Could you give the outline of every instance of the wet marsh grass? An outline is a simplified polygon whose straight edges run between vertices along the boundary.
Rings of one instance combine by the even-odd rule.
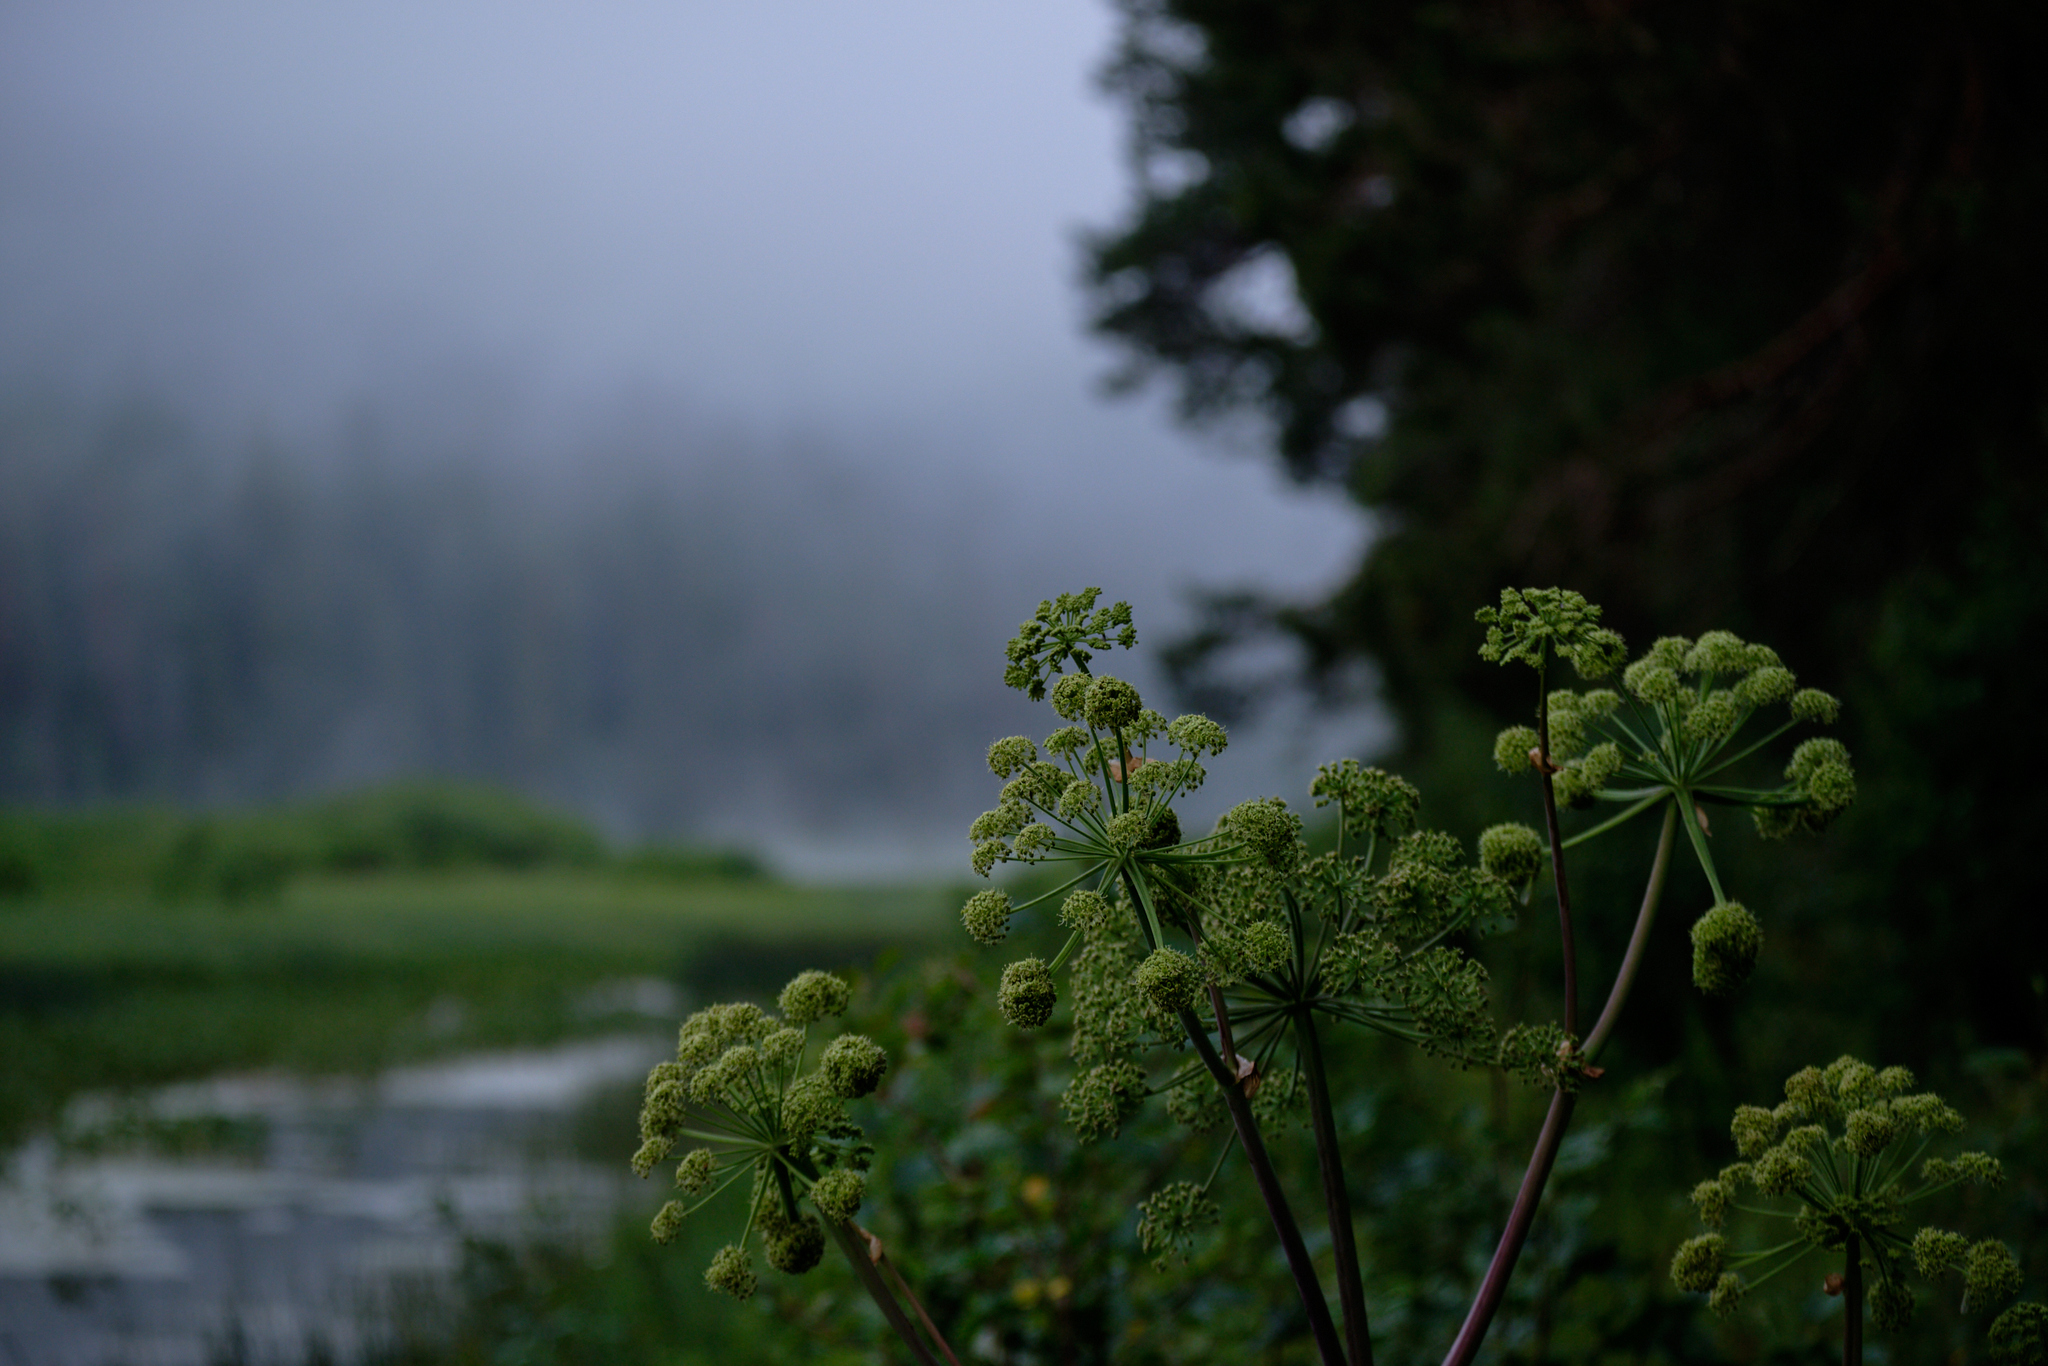
[[[758,877],[678,877],[606,863],[598,866],[299,875],[261,901],[158,897],[145,890],[89,890],[7,899],[0,908],[0,1103],[0,1141],[11,1142],[54,1119],[71,1096],[253,1069],[363,1073],[398,1062],[479,1049],[538,1045],[629,1027],[671,1029],[675,1023],[633,1014],[629,998],[603,985],[649,978],[681,986],[685,1000],[706,992],[759,987],[788,961],[850,963],[867,959],[882,943],[928,943],[945,929],[953,898],[936,888],[801,888]]]

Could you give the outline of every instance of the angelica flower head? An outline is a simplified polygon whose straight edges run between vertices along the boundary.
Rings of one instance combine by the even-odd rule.
[[[1618,633],[1598,625],[1602,610],[1570,590],[1554,589],[1502,589],[1499,607],[1480,609],[1475,619],[1488,627],[1480,656],[1492,663],[1524,662],[1542,672],[1551,653],[1572,661],[1581,676],[1593,680],[1611,673],[1622,661],[1624,644]]]
[[[1068,663],[1084,671],[1094,652],[1114,647],[1133,648],[1137,642],[1130,605],[1121,601],[1108,608],[1095,608],[1102,589],[1093,587],[1041,602],[1031,619],[1023,623],[1006,648],[1008,663],[1004,676],[1006,685],[1025,691],[1034,702],[1046,696],[1046,679],[1060,674]]]
[[[845,980],[814,970],[794,977],[777,997],[782,1019],[747,1003],[718,1004],[691,1014],[679,1031],[675,1060],[655,1065],[647,1078],[633,1169],[645,1177],[687,1137],[695,1143],[675,1165],[675,1198],[657,1213],[651,1230],[657,1242],[673,1242],[688,1217],[738,1182],[752,1180],[745,1234],[716,1253],[704,1276],[708,1288],[744,1300],[758,1285],[748,1244],[758,1232],[770,1267],[789,1275],[815,1267],[825,1246],[823,1225],[796,1205],[807,1190],[822,1216],[840,1222],[859,1206],[859,1178],[873,1152],[846,1113],[845,1101],[873,1093],[887,1071],[887,1053],[870,1038],[841,1033],[810,1062],[809,1025],[847,1010],[851,993]]]
[[[1929,1139],[1961,1128],[1961,1117],[1935,1094],[1912,1091],[1913,1077],[1904,1067],[1874,1068],[1848,1055],[1824,1067],[1804,1067],[1785,1081],[1786,1102],[1774,1108],[1743,1104],[1736,1110],[1730,1130],[1744,1159],[1694,1188],[1692,1200],[1709,1233],[1683,1244],[1672,1263],[1673,1280],[1682,1291],[1710,1292],[1725,1310],[1740,1294],[1726,1289],[1730,1277],[1761,1267],[1760,1284],[1815,1252],[1844,1256],[1853,1242],[1872,1279],[1868,1302],[1879,1329],[1903,1329],[1914,1315],[1916,1298],[1905,1278],[1909,1271],[1934,1282],[1960,1272],[1964,1309],[1990,1309],[2011,1299],[2021,1284],[2020,1268],[2007,1247],[1993,1238],[1974,1242],[1936,1226],[1905,1232],[1909,1209],[1964,1180],[1994,1182],[2000,1175],[1995,1161],[1978,1152],[1928,1160],[1914,1185],[1912,1161]],[[1745,1222],[1790,1221],[1792,1240],[1766,1229],[1757,1234],[1758,1251],[1743,1251],[1723,1229],[1740,1214]],[[1745,1185],[1756,1192],[1746,1204],[1736,1198]],[[1784,1203],[1759,1207],[1758,1198]]]

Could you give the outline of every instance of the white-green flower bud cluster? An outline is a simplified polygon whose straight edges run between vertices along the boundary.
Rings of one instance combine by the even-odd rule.
[[[1186,1182],[1177,1182],[1156,1192],[1140,1205],[1137,1233],[1141,1249],[1154,1258],[1154,1270],[1164,1272],[1176,1257],[1184,1264],[1198,1230],[1220,1223],[1220,1211],[1205,1189]]]
[[[2048,1306],[2037,1302],[2021,1302],[2006,1310],[1991,1326],[1987,1340],[1994,1360],[2016,1366],[2041,1366],[2048,1361]]]
[[[1543,837],[1527,825],[1508,823],[1493,825],[1480,833],[1478,843],[1479,862],[1483,869],[1511,886],[1521,887],[1531,883],[1543,867],[1548,851]]]
[[[1624,658],[1624,644],[1618,633],[1598,625],[1602,610],[1574,591],[1551,589],[1502,590],[1499,608],[1482,608],[1474,618],[1488,628],[1480,654],[1487,661],[1505,664],[1516,660],[1543,671],[1551,654],[1572,661],[1581,677],[1595,679],[1611,674]]]
[[[822,1175],[811,1188],[810,1197],[813,1204],[823,1216],[835,1222],[845,1222],[852,1219],[861,1206],[865,1195],[865,1177],[860,1171],[849,1168],[837,1168]]]
[[[803,972],[786,985],[778,997],[778,1008],[789,1025],[802,1027],[832,1016],[843,1014],[850,1004],[850,988],[844,980],[830,973],[812,970]]]
[[[1003,677],[1006,685],[1025,691],[1034,702],[1045,698],[1047,677],[1060,674],[1067,662],[1084,669],[1095,651],[1114,647],[1131,648],[1137,644],[1130,605],[1121,601],[1108,608],[1095,608],[1101,589],[1092,587],[1041,602],[1032,618],[1023,623],[1006,648],[1007,666]]]
[[[1833,722],[1840,708],[1835,699],[1814,689],[1798,689],[1795,676],[1768,647],[1744,642],[1727,631],[1711,631],[1696,639],[1663,637],[1621,672],[1624,694],[1602,688],[1582,693],[1555,689],[1545,697],[1547,743],[1532,726],[1518,725],[1499,732],[1494,749],[1495,764],[1511,777],[1528,774],[1544,744],[1554,793],[1562,806],[1584,807],[1601,798],[1620,802],[1664,791],[1676,800],[1752,807],[1759,832],[1769,839],[1822,828],[1853,803],[1856,784],[1845,748],[1833,740],[1810,740],[1796,750],[1783,787],[1764,789],[1733,785],[1732,770],[1757,747],[1741,747],[1737,738],[1761,708],[1786,705],[1793,722]],[[1487,659],[1523,658],[1537,663],[1542,650],[1536,634],[1512,635],[1497,621],[1480,653]],[[1712,859],[1696,840],[1695,851],[1713,882]]]
[[[833,1094],[842,1099],[860,1098],[874,1093],[886,1073],[888,1064],[886,1052],[871,1039],[862,1035],[840,1035],[821,1054],[819,1073]]]
[[[1002,942],[1007,936],[1012,907],[1008,893],[1001,890],[991,890],[978,893],[970,897],[962,909],[961,916],[963,924],[970,936],[983,945],[992,945]]]
[[[1755,916],[1739,903],[1729,902],[1712,907],[1692,926],[1693,978],[1696,987],[1709,996],[1727,996],[1745,985],[1754,969],[1763,945],[1763,932]]]
[[[1754,814],[1760,835],[1772,840],[1797,832],[1817,832],[1827,826],[1852,804],[1856,796],[1856,782],[1847,748],[1838,740],[1822,737],[1805,741],[1795,749],[1784,771],[1789,795],[1797,800],[1797,805],[1756,808]]]
[[[811,1184],[814,1204],[826,1218],[845,1219],[857,1208],[872,1149],[846,1115],[845,1100],[872,1094],[887,1074],[887,1054],[870,1037],[842,1033],[820,1050],[815,1067],[806,1071],[808,1026],[847,1010],[852,992],[843,978],[811,970],[790,980],[778,997],[781,1019],[747,1003],[719,1004],[693,1013],[680,1028],[675,1061],[659,1063],[648,1074],[640,1121],[641,1143],[631,1165],[644,1177],[687,1135],[701,1141],[678,1160],[673,1178],[677,1195],[656,1214],[650,1232],[662,1244],[675,1240],[687,1216],[745,1177],[753,1177],[748,1227],[760,1233],[769,1266],[788,1274],[801,1274],[818,1264],[824,1249],[824,1229],[816,1217],[802,1213],[793,1202]],[[745,1242],[721,1248],[705,1272],[707,1287],[744,1300],[758,1287]]]
[[[1846,1054],[1825,1068],[1805,1068],[1786,1079],[1784,1102],[1773,1108],[1744,1104],[1734,1114],[1730,1130],[1742,1160],[1694,1187],[1691,1200],[1710,1233],[1684,1243],[1672,1262],[1672,1278],[1681,1290],[1710,1294],[1730,1305],[1741,1297],[1740,1268],[1769,1262],[1771,1275],[1789,1265],[1781,1238],[1765,1235],[1763,1251],[1739,1254],[1719,1231],[1738,1207],[1757,1217],[1789,1218],[1806,1246],[1792,1260],[1814,1251],[1842,1255],[1853,1238],[1874,1275],[1868,1301],[1877,1327],[1894,1331],[1910,1324],[1916,1297],[1904,1278],[1908,1268],[1930,1279],[1961,1271],[1966,1309],[1988,1309],[2011,1299],[2020,1288],[2020,1270],[2008,1247],[1992,1238],[1972,1243],[1958,1233],[1925,1226],[1908,1238],[1898,1230],[1908,1207],[1962,1179],[1997,1181],[1997,1163],[1980,1152],[1928,1162],[1920,1190],[1904,1188],[1910,1158],[1930,1137],[1959,1130],[1961,1117],[1935,1094],[1912,1092],[1913,1074],[1901,1067],[1878,1069]],[[1736,1204],[1745,1185],[1765,1197],[1793,1200],[1789,1211]]]
[[[1006,1022],[1020,1029],[1035,1029],[1047,1023],[1051,1018],[1058,999],[1057,987],[1048,965],[1038,958],[1030,957],[1010,963],[1003,972],[997,995],[998,1009]]]
[[[1142,1103],[1146,1090],[1146,1078],[1142,1069],[1130,1061],[1116,1061],[1099,1065],[1077,1074],[1062,1094],[1061,1107],[1067,1121],[1080,1141],[1087,1142],[1116,1137],[1123,1123]]]
[[[1283,868],[1295,860],[1301,824],[1299,817],[1286,809],[1286,803],[1280,798],[1257,798],[1241,803],[1227,811],[1219,822],[1219,833],[1229,840],[1241,845],[1270,866]]]
[[[1346,835],[1398,838],[1413,831],[1421,800],[1420,792],[1406,780],[1375,767],[1364,767],[1356,759],[1345,759],[1335,764],[1321,766],[1309,789],[1318,809],[1333,803],[1339,805],[1341,822]]]
[[[1132,979],[1138,991],[1156,1010],[1170,1014],[1193,1008],[1204,986],[1204,975],[1200,966],[1195,960],[1168,946],[1155,950],[1140,966]]]

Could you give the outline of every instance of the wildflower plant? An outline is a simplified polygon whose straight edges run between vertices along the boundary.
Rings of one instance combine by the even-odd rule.
[[[1763,930],[1752,910],[1727,895],[1712,855],[1707,806],[1749,808],[1759,833],[1769,840],[1823,829],[1852,804],[1857,788],[1847,748],[1831,737],[1810,737],[1792,750],[1780,784],[1763,788],[1739,782],[1744,763],[1797,726],[1833,724],[1839,713],[1839,701],[1818,689],[1802,688],[1774,651],[1717,629],[1692,639],[1664,636],[1620,673],[1621,688],[1541,690],[1537,728],[1516,725],[1499,733],[1495,761],[1509,775],[1524,775],[1543,763],[1553,772],[1556,798],[1569,808],[1618,803],[1621,811],[1562,842],[1565,849],[1596,838],[1660,807],[1682,827],[1716,901],[1692,926],[1694,984],[1709,995],[1727,995],[1745,984],[1763,947]],[[1483,657],[1500,662],[1518,659],[1538,668],[1539,684],[1546,684],[1545,651],[1570,659],[1589,681],[1612,675],[1622,659],[1620,639],[1597,628],[1598,609],[1561,590],[1507,590],[1499,607],[1478,614],[1490,626]]]
[[[820,1264],[828,1236],[837,1241],[891,1324],[924,1362],[933,1360],[851,1222],[862,1204],[873,1150],[845,1103],[874,1093],[888,1071],[887,1053],[865,1035],[841,1033],[813,1052],[811,1027],[846,1011],[850,985],[828,972],[805,971],[789,982],[778,996],[780,1018],[749,1003],[718,1004],[693,1013],[680,1028],[675,1060],[656,1064],[646,1079],[633,1171],[643,1178],[688,1145],[673,1169],[676,1192],[654,1217],[651,1231],[657,1242],[671,1242],[688,1219],[738,1184],[748,1192],[739,1238],[716,1251],[704,1274],[706,1287],[738,1300],[749,1299],[759,1286],[751,1249],[757,1235],[768,1265],[785,1275],[802,1275]]]
[[[1914,1076],[1901,1066],[1877,1069],[1846,1055],[1824,1069],[1808,1067],[1787,1078],[1784,1101],[1773,1108],[1745,1105],[1736,1110],[1731,1127],[1739,1160],[1694,1188],[1691,1199],[1708,1232],[1686,1241],[1673,1258],[1670,1275],[1680,1290],[1706,1294],[1716,1313],[1734,1313],[1747,1293],[1818,1254],[1841,1261],[1824,1283],[1828,1295],[1843,1295],[1845,1361],[1861,1361],[1865,1304],[1879,1329],[1900,1330],[1912,1322],[1917,1306],[1915,1280],[1933,1282],[1941,1295],[1959,1289],[1961,1311],[1990,1314],[2014,1298],[2022,1283],[2021,1271],[2009,1247],[1995,1239],[1976,1240],[1921,1221],[1920,1203],[1964,1183],[1996,1188],[2005,1180],[2000,1163],[1981,1151],[1923,1158],[1930,1144],[1963,1128],[1962,1116],[1934,1093],[1913,1091]],[[2006,1309],[1992,1324],[1988,1335],[1995,1359],[2041,1362],[2048,1307],[2024,1302]],[[1777,1230],[1759,1235],[1760,1246],[1739,1250],[1724,1232],[1733,1214],[1752,1227]]]
[[[1142,1206],[1140,1244],[1164,1262],[1216,1216],[1210,1192],[1233,1149],[1241,1151],[1266,1202],[1324,1352],[1369,1359],[1365,1308],[1321,1036],[1331,1026],[1368,1027],[1464,1065],[1506,1065],[1538,1081],[1558,1075],[1563,1037],[1556,1028],[1498,1031],[1488,1008],[1485,970],[1464,951],[1466,938],[1510,922],[1520,881],[1529,881],[1526,841],[1495,835],[1488,847],[1504,873],[1471,860],[1455,838],[1416,828],[1420,794],[1404,779],[1348,761],[1323,767],[1309,790],[1316,807],[1336,807],[1339,847],[1313,858],[1300,838],[1302,819],[1277,797],[1255,798],[1232,807],[1206,835],[1185,831],[1174,803],[1206,782],[1204,762],[1226,749],[1225,729],[1201,714],[1166,720],[1126,681],[1092,670],[1090,650],[1136,644],[1127,604],[1097,609],[1098,589],[1045,601],[1009,644],[1006,682],[1048,700],[1061,725],[1040,743],[1019,735],[995,742],[987,759],[1003,786],[997,804],[969,827],[978,874],[1007,862],[1054,866],[1068,874],[1051,889],[1018,905],[1001,888],[975,893],[961,910],[965,929],[984,945],[1004,941],[1013,915],[1056,904],[1067,939],[1050,961],[1023,957],[1004,968],[996,1006],[1015,1027],[1038,1028],[1052,1020],[1067,970],[1075,1074],[1062,1106],[1081,1139],[1111,1136],[1147,1100],[1162,1096],[1173,1117],[1198,1130],[1232,1121],[1205,1181],[1171,1183]],[[1300,1233],[1271,1167],[1263,1135],[1276,1118],[1305,1102],[1322,1169],[1348,1346],[1341,1346]]]
[[[1748,768],[1792,728],[1834,722],[1839,704],[1798,682],[1773,651],[1723,632],[1659,640],[1633,662],[1597,607],[1566,589],[1512,589],[1480,614],[1482,658],[1533,673],[1533,723],[1503,730],[1494,749],[1499,769],[1535,785],[1543,827],[1507,822],[1481,832],[1475,853],[1420,822],[1421,794],[1404,779],[1348,759],[1319,768],[1306,795],[1334,816],[1335,848],[1312,855],[1298,813],[1276,796],[1239,801],[1207,832],[1187,830],[1178,808],[1229,743],[1223,727],[1200,714],[1168,718],[1146,706],[1136,686],[1097,667],[1104,653],[1137,645],[1131,609],[1091,588],[1044,601],[1006,646],[1005,681],[1055,712],[1049,735],[997,739],[986,758],[1002,789],[968,830],[977,875],[1009,863],[1050,872],[1037,896],[990,884],[965,900],[961,924],[980,945],[1003,946],[1020,915],[1064,930],[1049,958],[1022,956],[1003,967],[992,1004],[1007,1025],[1032,1032],[1060,1022],[1075,1069],[1061,1096],[1062,1115],[1081,1143],[1112,1137],[1151,1101],[1188,1130],[1220,1138],[1203,1180],[1172,1179],[1138,1206],[1138,1242],[1162,1269],[1185,1256],[1220,1213],[1218,1185],[1235,1154],[1266,1210],[1323,1366],[1371,1366],[1371,1333],[1325,1054],[1327,1032],[1360,1027],[1400,1040],[1453,1066],[1495,1068],[1550,1090],[1549,1106],[1496,1247],[1443,1362],[1470,1366],[1502,1302],[1581,1093],[1604,1075],[1599,1065],[1643,962],[1681,827],[1715,899],[1691,928],[1693,984],[1712,996],[1739,990],[1763,950],[1762,924],[1726,891],[1711,851],[1707,807],[1746,807],[1765,839],[1823,829],[1853,803],[1856,782],[1846,749],[1824,736],[1794,746],[1776,785],[1753,785]],[[880,1083],[887,1060],[869,1039],[844,1034],[811,1056],[808,1027],[845,1006],[844,983],[807,973],[782,994],[780,1020],[746,1006],[714,1007],[685,1023],[676,1061],[650,1075],[638,1169],[645,1172],[690,1141],[675,1174],[685,1196],[656,1217],[658,1238],[726,1186],[748,1183],[746,1227],[706,1273],[713,1287],[742,1296],[755,1285],[749,1243],[758,1232],[772,1267],[800,1275],[835,1237],[918,1360],[950,1350],[899,1276],[894,1282],[926,1331],[921,1337],[853,1226],[870,1151],[843,1106]],[[1906,1224],[1906,1209],[1962,1180],[1996,1181],[1996,1165],[1979,1153],[1919,1162],[1926,1142],[1960,1122],[1937,1097],[1911,1093],[1911,1077],[1846,1060],[1795,1076],[1782,1107],[1737,1112],[1738,1162],[1694,1192],[1710,1232],[1680,1251],[1673,1276],[1730,1308],[1744,1289],[1816,1249],[1842,1253],[1853,1299],[1867,1262],[1881,1324],[1912,1311],[1903,1275],[1960,1277],[1967,1302],[1982,1309],[2017,1292],[2018,1270],[2002,1246]],[[1631,933],[1599,1014],[1582,1034],[1567,851],[1659,809],[1664,815]],[[1555,900],[1563,967],[1558,1018],[1497,1025],[1473,941],[1513,924],[1546,886]],[[1336,1285],[1335,1316],[1268,1144],[1305,1126],[1313,1139]],[[2048,1307],[2023,1303],[2004,1312],[1989,1335],[2004,1360],[2041,1362]],[[1730,1213],[1791,1220],[1792,1239],[1733,1253],[1719,1227]],[[1569,813],[1603,804],[1621,809],[1568,835]],[[1568,662],[1587,690],[1553,687]]]

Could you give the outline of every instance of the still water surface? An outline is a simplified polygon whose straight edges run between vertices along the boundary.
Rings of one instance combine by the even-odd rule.
[[[620,1161],[603,1165],[573,1155],[574,1116],[601,1095],[633,1086],[670,1046],[661,1034],[611,1036],[540,1051],[477,1055],[356,1080],[232,1075],[126,1099],[84,1098],[70,1109],[59,1137],[41,1136],[11,1156],[0,1179],[0,1366],[201,1366],[226,1360],[296,1362],[314,1355],[345,1362],[360,1357],[408,1300],[429,1296],[457,1265],[463,1236],[596,1242],[637,1187],[624,1167],[632,1135],[620,1133]],[[156,1135],[154,1144],[79,1142],[95,1134]],[[166,1154],[196,1133],[201,1151]]]

